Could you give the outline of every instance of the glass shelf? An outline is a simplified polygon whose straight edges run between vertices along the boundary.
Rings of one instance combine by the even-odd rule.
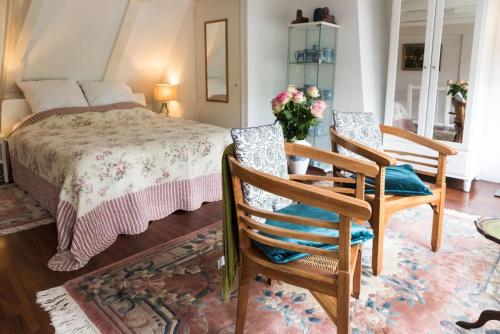
[[[330,28],[337,29],[341,27],[338,25],[327,22],[306,22],[308,23],[291,24],[289,25],[289,29],[293,29],[307,31],[314,31],[322,28],[322,27],[326,28]]]
[[[289,62],[290,65],[335,65],[335,62]]]
[[[324,113],[324,117],[316,127],[310,129],[307,140],[314,146],[329,150],[331,149],[329,128],[333,123],[333,108],[335,95],[334,84],[336,65],[336,43],[339,26],[324,22],[312,22],[308,23],[289,25],[289,32],[287,78],[287,84],[296,86],[301,88],[313,85],[319,88],[321,92],[321,96],[328,96],[328,99],[323,98],[327,104],[327,108]],[[327,168],[327,166],[312,161],[312,165],[323,168]],[[300,58],[305,61],[296,61]],[[323,60],[332,60],[327,62]]]

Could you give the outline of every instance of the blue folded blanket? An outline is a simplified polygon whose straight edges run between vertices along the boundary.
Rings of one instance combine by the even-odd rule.
[[[339,220],[339,215],[319,208],[303,204],[293,204],[275,212],[284,214],[302,217],[319,219],[329,221],[333,224],[338,224]],[[288,250],[273,247],[253,241],[252,243],[263,252],[273,263],[283,264],[311,255],[306,253],[300,253]],[[339,231],[334,229],[321,228],[312,226],[299,225],[291,223],[272,220],[267,220],[266,224],[278,227],[299,231],[319,234],[331,237],[339,237]],[[351,244],[360,244],[373,238],[373,233],[369,230],[357,224],[353,223],[351,229]],[[264,235],[279,240],[330,250],[338,249],[338,245],[327,244],[323,244],[316,242],[277,236],[262,232],[260,233]]]

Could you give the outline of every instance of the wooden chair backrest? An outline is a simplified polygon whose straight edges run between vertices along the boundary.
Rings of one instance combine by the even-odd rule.
[[[371,209],[369,204],[363,200],[350,197],[319,188],[263,173],[251,168],[245,167],[230,155],[229,159],[230,163],[240,239],[240,247],[250,247],[250,239],[266,245],[298,252],[335,258],[339,258],[339,270],[349,271],[349,251],[351,235],[351,219],[362,220],[368,219],[371,214]],[[265,191],[302,203],[338,213],[341,219],[338,224],[318,219],[306,218],[270,212],[248,205],[244,200],[241,186],[243,181]],[[263,224],[252,218],[256,216],[263,218],[303,225],[340,230],[338,238],[303,232]],[[327,250],[274,239],[257,232],[302,240],[338,245],[338,250]]]
[[[339,153],[338,152],[338,146],[342,146],[348,149],[353,150],[361,151],[365,157],[376,162],[382,166],[386,166],[393,165],[397,163],[403,163],[412,165],[417,174],[425,175],[434,178],[438,177],[440,166],[439,155],[427,155],[406,151],[387,149],[382,152],[376,151],[357,142],[356,148],[352,146],[353,142],[348,137],[346,141],[342,136],[336,132],[333,125],[330,130],[331,136],[332,151]],[[381,125],[381,129],[384,135],[396,135],[400,136],[408,131],[403,130],[399,131],[394,128]]]
[[[365,191],[365,177],[375,177],[378,173],[379,169],[376,164],[345,156],[335,152],[328,151],[313,147],[309,147],[292,143],[285,143],[285,151],[287,155],[303,156],[317,161],[321,161],[331,165],[334,172],[333,176],[313,175],[289,175],[290,179],[297,181],[311,181],[316,182],[320,181],[326,183],[334,183],[331,185],[316,185],[317,187],[338,193],[345,194],[363,199]],[[353,174],[353,177],[349,177],[345,174],[335,173],[335,171],[345,171]]]

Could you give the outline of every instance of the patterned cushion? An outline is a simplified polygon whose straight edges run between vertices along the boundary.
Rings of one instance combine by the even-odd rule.
[[[334,111],[334,126],[336,131],[341,135],[352,140],[377,150],[383,151],[382,140],[382,135],[379,126],[378,120],[375,114],[371,113],[345,112]],[[338,153],[348,156],[358,158],[364,160],[369,160],[350,151],[339,145],[338,148]]]
[[[282,129],[280,124],[249,128],[232,129],[231,133],[235,147],[235,151],[236,159],[244,165],[265,173],[284,178],[288,178],[286,154],[284,148],[284,138]],[[291,204],[291,200],[267,192],[248,184],[243,183],[243,193],[245,202],[254,207],[265,210],[270,211],[278,210]]]

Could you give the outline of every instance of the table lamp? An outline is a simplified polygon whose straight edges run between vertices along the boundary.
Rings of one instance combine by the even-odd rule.
[[[178,91],[178,86],[176,85],[164,84],[155,84],[154,87],[154,100],[162,103],[161,109],[160,113],[164,113],[164,107],[165,109],[165,113],[168,117],[169,113],[167,102],[172,101],[177,99]]]

